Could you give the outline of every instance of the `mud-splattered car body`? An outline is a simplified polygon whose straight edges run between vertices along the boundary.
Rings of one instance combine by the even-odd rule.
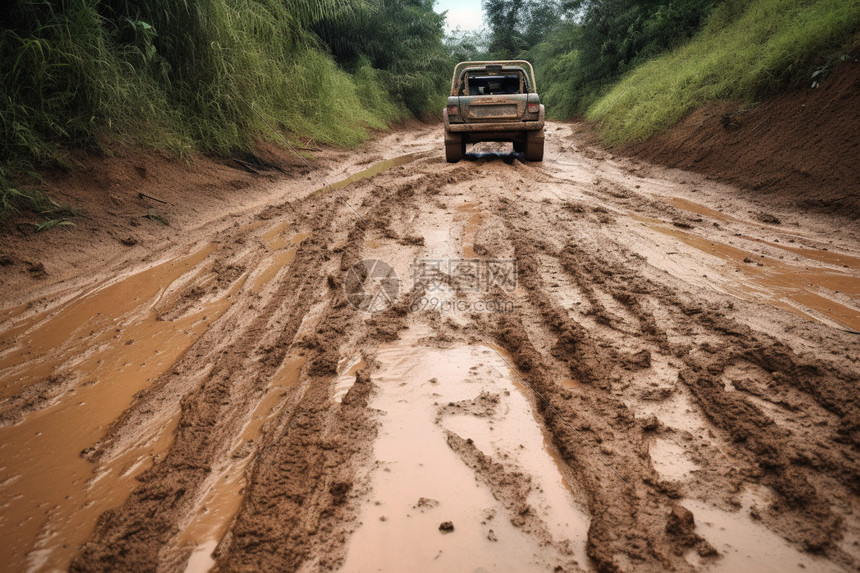
[[[458,63],[454,70],[450,93],[443,114],[445,129],[445,142],[446,158],[447,162],[457,162],[465,155],[466,144],[484,141],[511,141],[516,152],[523,152],[529,161],[541,161],[543,157],[545,111],[537,93],[533,68],[529,62],[521,60],[502,61],[470,61]]]

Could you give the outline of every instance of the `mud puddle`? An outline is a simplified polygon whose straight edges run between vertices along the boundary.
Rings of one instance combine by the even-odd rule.
[[[205,488],[203,497],[192,515],[191,521],[179,535],[178,542],[181,547],[194,547],[184,570],[187,573],[206,573],[216,564],[212,554],[220,541],[230,521],[239,509],[242,499],[242,492],[246,484],[244,476],[244,464],[237,464],[217,469]]]
[[[744,219],[730,215],[722,211],[717,210],[684,198],[659,195],[654,195],[654,199],[661,201],[681,210],[711,218],[726,223],[739,223],[745,225],[753,225],[761,228],[775,231],[784,232],[797,236],[807,236],[795,230],[790,231],[779,226],[779,223],[767,223],[754,220]]]
[[[20,385],[49,375],[68,382],[53,400],[36,405],[13,425],[0,428],[0,501],[4,510],[0,530],[5,541],[0,558],[11,569],[65,568],[77,545],[86,539],[100,513],[121,503],[135,485],[134,477],[152,464],[152,458],[168,448],[176,420],[157,420],[149,430],[140,432],[145,437],[118,457],[95,467],[79,454],[98,440],[108,425],[127,408],[135,393],[151,384],[230,306],[229,298],[241,283],[204,305],[202,309],[173,321],[158,320],[154,307],[172,283],[193,269],[213,251],[210,246],[193,254],[155,266],[102,289],[69,301],[37,324],[28,325],[17,338],[0,377],[7,396]]]
[[[343,373],[336,378],[334,385],[333,400],[338,403],[341,403],[343,398],[355,383],[356,379],[356,373],[367,365],[363,355],[360,355],[347,364],[345,368],[339,364],[338,371]]]
[[[310,232],[288,233],[292,225],[288,223],[281,223],[263,233],[261,237],[269,253],[263,262],[258,266],[258,270],[251,279],[251,291],[258,294],[271,283],[281,270],[288,266],[294,261],[298,247],[304,240],[311,236]]]
[[[506,361],[488,346],[464,346],[448,349],[422,347],[413,333],[413,342],[402,341],[379,349],[375,358],[380,367],[371,375],[378,389],[370,405],[380,411],[380,433],[374,445],[377,464],[371,479],[371,492],[361,512],[361,523],[350,540],[343,571],[513,571],[552,570],[559,564],[569,571],[575,561],[585,569],[585,543],[589,521],[569,489],[533,415],[531,405],[516,384]],[[515,508],[521,511],[524,502],[531,508],[531,519],[524,521]],[[453,532],[440,531],[441,523],[452,522]],[[489,462],[478,470],[472,455]]]
[[[482,205],[476,203],[468,203],[456,207],[455,221],[465,221],[462,240],[463,257],[467,259],[476,259],[474,247],[478,229],[482,221],[488,214],[482,210]]]
[[[796,254],[809,259],[815,260],[838,267],[849,269],[856,271],[860,271],[860,258],[842,253],[825,250],[793,246],[782,243],[777,243],[743,235],[739,238],[741,238],[753,241]]]
[[[148,270],[90,293],[86,293],[62,305],[53,312],[39,314],[18,324],[11,324],[5,333],[0,333],[0,339],[5,339],[8,350],[0,356],[0,391],[5,397],[15,393],[23,387],[48,375],[65,359],[77,355],[93,345],[92,339],[85,338],[99,332],[106,337],[111,337],[119,319],[160,294],[167,285],[206,258],[215,248],[208,247],[189,256],[160,264]]]
[[[745,222],[737,218],[722,212],[688,200],[678,197],[671,197],[658,195],[653,197],[660,201],[682,210],[709,217],[725,222]]]
[[[706,568],[710,571],[721,573],[732,573],[740,571],[753,571],[759,573],[781,573],[814,571],[824,573],[844,573],[844,569],[831,562],[796,549],[781,537],[750,518],[750,511],[753,506],[766,507],[768,502],[755,492],[747,490],[741,497],[741,509],[736,512],[725,511],[698,500],[684,500],[680,503],[695,514],[696,532],[713,545],[722,556]],[[694,551],[685,556],[692,565],[701,566],[700,559]]]
[[[860,330],[860,311],[846,303],[836,300],[840,294],[854,302],[860,299],[860,279],[850,273],[832,269],[788,264],[779,259],[758,255],[740,248],[715,241],[693,233],[671,228],[649,219],[636,217],[652,230],[676,239],[691,247],[726,261],[735,266],[735,270],[743,275],[740,288],[736,288],[734,294],[747,298],[751,295],[768,299],[771,304],[804,317],[840,325],[856,331]]]
[[[689,477],[690,474],[698,469],[698,465],[688,458],[684,448],[669,440],[656,438],[649,449],[649,454],[654,468],[662,478],[671,481],[682,481]]]
[[[0,312],[0,342],[0,361],[3,361],[3,355],[5,351],[13,347],[16,337],[34,323],[37,322],[37,318],[43,318],[45,313],[41,312],[28,320],[17,320],[30,309],[30,304],[25,303]]]
[[[8,308],[0,311],[0,324],[9,320],[13,320],[19,317],[28,309],[29,305],[26,303],[20,305]]]
[[[426,154],[426,152],[414,152],[376,163],[369,167],[335,183],[328,184],[317,191],[318,192],[324,191],[329,189],[340,190],[355,182],[372,177],[383,172],[402,165],[412,162]]]
[[[766,240],[746,235],[739,235],[740,238],[755,242],[786,251],[814,260],[839,267],[860,270],[860,257],[838,252],[832,252],[825,248],[812,248],[796,246],[782,242]],[[715,219],[725,222],[734,222],[746,225],[753,225],[795,237],[808,237],[795,229],[785,229],[777,225],[744,220],[680,197],[657,196],[654,198],[683,210]],[[794,238],[788,238],[789,243],[794,243]]]

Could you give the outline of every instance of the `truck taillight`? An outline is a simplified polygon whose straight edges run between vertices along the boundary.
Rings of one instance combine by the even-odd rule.
[[[456,105],[448,105],[447,108],[447,112],[449,116],[454,116],[458,115],[459,111],[458,106]]]
[[[538,103],[529,103],[528,106],[528,112],[531,113],[539,113],[540,109],[540,104]]]

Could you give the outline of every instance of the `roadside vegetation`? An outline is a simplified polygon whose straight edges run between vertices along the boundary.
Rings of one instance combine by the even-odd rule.
[[[67,0],[60,2],[15,0],[0,9],[0,115],[0,217],[22,207],[45,213],[57,207],[38,192],[13,184],[20,176],[50,164],[65,164],[68,150],[118,144],[139,145],[180,154],[196,151],[226,155],[251,148],[257,141],[301,137],[349,147],[364,141],[370,129],[381,129],[406,116],[432,113],[439,105],[432,96],[443,88],[449,51],[443,44],[443,17],[433,12],[433,0],[224,0],[216,2],[175,2],[171,0]],[[404,29],[411,41],[401,41]]]
[[[550,117],[565,118],[582,115],[609,87],[626,73],[652,58],[685,43],[696,33],[719,0],[652,0],[643,2],[634,0],[483,0],[489,32],[487,51],[491,57],[528,59],[535,65],[538,85]]]
[[[730,0],[719,6],[710,17],[701,33],[687,44],[662,56],[646,62],[627,75],[587,110],[586,117],[600,120],[602,136],[611,144],[642,140],[677,123],[689,112],[712,100],[742,100],[751,104],[785,86],[797,82],[807,85],[822,81],[838,61],[847,57],[844,50],[860,28],[860,2],[840,0],[799,1],[795,0],[757,0],[753,2]]]
[[[539,87],[551,118],[583,117],[599,121],[599,129],[606,141],[616,144],[640,141],[676,123],[692,110],[714,100],[732,99],[753,102],[792,83],[821,81],[857,37],[860,29],[860,0],[605,0],[483,0],[489,28],[488,56],[530,59],[535,65]]]
[[[164,0],[13,0],[0,9],[0,189],[0,217],[27,208],[51,218],[61,209],[32,185],[15,185],[48,165],[64,165],[70,149],[136,145],[181,155],[193,152],[227,155],[252,149],[256,142],[304,139],[350,147],[364,140],[369,132],[410,116],[438,116],[453,63],[466,59],[527,58],[535,64],[540,89],[550,117],[596,119],[605,138],[614,144],[641,140],[672,125],[691,110],[715,99],[754,101],[792,82],[822,82],[860,30],[860,0],[483,0],[486,28],[479,32],[443,34],[444,16],[433,11],[434,0],[221,0],[213,3]]]

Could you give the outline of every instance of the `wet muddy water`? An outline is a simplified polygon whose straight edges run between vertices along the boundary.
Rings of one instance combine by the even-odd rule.
[[[416,152],[403,155],[390,159],[381,161],[374,164],[369,167],[343,179],[325,186],[319,190],[324,191],[329,189],[338,190],[342,189],[360,180],[372,177],[383,172],[391,169],[414,161],[425,154],[424,152]]]
[[[223,537],[231,520],[239,509],[243,498],[242,492],[247,483],[245,471],[258,453],[257,444],[265,425],[280,410],[289,391],[296,389],[300,383],[301,370],[307,358],[300,356],[292,356],[287,358],[272,379],[272,383],[239,434],[234,455],[221,463],[215,468],[195,506],[189,513],[187,520],[178,536],[177,545],[181,547],[195,547],[185,567],[185,573],[204,573],[212,568],[215,562],[211,554]]]
[[[152,465],[154,459],[169,447],[178,414],[178,407],[171,418],[154,420],[150,429],[138,429],[141,440],[110,462],[93,466],[79,454],[99,440],[111,422],[121,415],[137,392],[151,385],[231,306],[231,299],[247,282],[251,293],[263,292],[293,262],[299,245],[311,234],[297,231],[287,222],[267,226],[262,220],[245,227],[245,233],[258,234],[266,254],[242,279],[224,293],[203,301],[177,320],[159,320],[157,307],[166,306],[179,294],[173,283],[194,282],[204,261],[216,250],[211,245],[74,297],[55,308],[23,319],[30,306],[24,304],[1,311],[0,321],[0,396],[12,397],[24,388],[53,376],[69,381],[66,389],[15,424],[0,428],[0,535],[5,541],[0,549],[0,562],[15,570],[65,567],[79,544],[89,536],[99,514],[121,504],[136,484],[135,477]],[[189,563],[189,570],[204,571],[212,564],[210,552],[240,505],[247,458],[216,468],[179,538],[179,545],[197,547]],[[296,385],[302,360],[285,365],[243,431],[240,440],[253,441],[287,389]],[[354,182],[415,160],[423,154],[411,153],[375,164],[325,188],[341,189]]]
[[[589,522],[563,477],[551,446],[546,441],[529,402],[507,361],[491,346],[478,346],[443,349],[400,342],[378,349],[375,358],[379,365],[371,376],[378,389],[370,405],[380,411],[380,433],[374,445],[376,466],[372,475],[371,491],[361,511],[361,524],[351,538],[343,571],[539,571],[573,559],[585,565],[585,541]],[[472,441],[480,451],[532,480],[527,500],[544,520],[545,531],[529,533],[512,525],[510,511],[481,475],[472,470],[446,443],[447,431]],[[499,399],[491,410],[473,410],[467,403],[483,394]],[[446,534],[439,531],[440,523],[451,521],[455,531]],[[416,335],[403,337],[415,341]]]
[[[752,297],[769,300],[771,304],[804,317],[832,322],[860,332],[860,268],[855,257],[817,250],[791,247],[780,243],[766,242],[770,246],[799,254],[808,259],[831,263],[829,267],[816,266],[813,262],[787,262],[783,259],[762,255],[691,232],[668,226],[657,220],[640,217],[634,217],[652,230],[680,241],[686,245],[730,263],[738,277],[734,279],[728,271],[725,276],[736,285],[731,291],[743,298]],[[850,303],[841,299],[850,298]]]
[[[122,413],[136,392],[149,385],[172,364],[215,319],[229,307],[228,293],[206,304],[201,310],[175,321],[160,321],[154,308],[172,282],[195,268],[213,249],[209,247],[161,264],[70,301],[49,313],[11,326],[18,334],[2,357],[0,385],[6,395],[54,373],[73,379],[69,389],[41,409],[27,414],[20,423],[0,428],[0,502],[3,508],[0,533],[6,541],[0,550],[2,562],[14,569],[54,567],[67,563],[77,544],[86,539],[100,513],[120,503],[135,485],[134,477],[152,464],[152,458],[167,449],[176,420],[161,420],[148,432],[142,432],[148,437],[105,465],[93,466],[79,454],[98,440],[109,423]]]
[[[396,139],[370,157],[389,157],[396,148],[424,150],[379,162],[317,191],[318,182],[217,228],[203,245],[185,241],[174,258],[115,275],[109,270],[48,288],[49,298],[0,310],[0,570],[65,570],[73,558],[135,570],[129,555],[152,555],[158,570],[273,569],[364,571],[576,571],[581,570],[842,571],[859,562],[856,495],[838,480],[854,471],[849,444],[833,437],[854,418],[848,382],[857,370],[851,329],[860,329],[860,258],[850,244],[789,212],[780,227],[749,220],[756,207],[703,183],[694,196],[713,207],[670,195],[687,193],[675,175],[657,170],[652,183],[598,159],[571,151],[564,161],[539,167],[514,160],[507,146],[485,144],[458,165],[447,165],[440,154],[441,134],[428,128],[415,138]],[[403,293],[410,293],[413,261],[466,260],[484,257],[534,262],[520,267],[523,284],[509,296],[516,303],[506,318],[475,311],[352,313],[334,289],[340,272],[362,259],[382,259],[396,269]],[[815,516],[768,489],[748,446],[757,440],[770,442],[785,459],[809,460],[777,478],[814,486],[825,508]],[[505,343],[561,416],[581,422],[603,448],[585,447],[542,411],[511,356],[488,341]],[[722,555],[706,558],[667,537],[666,518],[678,503],[694,513],[696,531]],[[818,396],[737,359],[750,352],[808,376],[839,408],[821,404]],[[434,300],[475,302],[480,295],[456,288],[455,273],[434,268]],[[682,376],[707,349],[721,377],[708,393]],[[823,529],[833,544],[818,556],[803,552],[803,533]],[[207,472],[171,462],[203,450]],[[735,418],[753,433],[745,444],[727,438]],[[608,472],[605,455],[636,485],[626,489]],[[672,207],[702,216],[674,222],[665,219]],[[142,472],[154,466],[141,493],[130,496]],[[510,210],[513,189],[533,185]],[[646,349],[648,360],[627,363],[626,355]],[[340,174],[370,164],[354,156]],[[349,486],[346,498],[329,488],[333,482]],[[112,519],[96,527],[99,516],[112,509]]]
[[[459,223],[464,222],[462,244],[462,253],[464,258],[469,259],[477,258],[474,249],[477,232],[483,220],[488,217],[488,213],[482,210],[481,204],[476,203],[467,203],[456,207],[454,221]]]
[[[722,510],[702,501],[689,499],[682,501],[682,505],[693,512],[696,517],[696,532],[710,542],[721,554],[721,558],[716,562],[707,566],[707,570],[719,573],[733,573],[743,571],[762,573],[804,572],[841,573],[844,569],[813,555],[801,552],[783,539],[749,517],[751,506],[766,507],[767,501],[752,491],[746,491],[742,497],[741,508],[735,512]],[[695,566],[703,566],[697,555],[692,552],[686,558]]]

